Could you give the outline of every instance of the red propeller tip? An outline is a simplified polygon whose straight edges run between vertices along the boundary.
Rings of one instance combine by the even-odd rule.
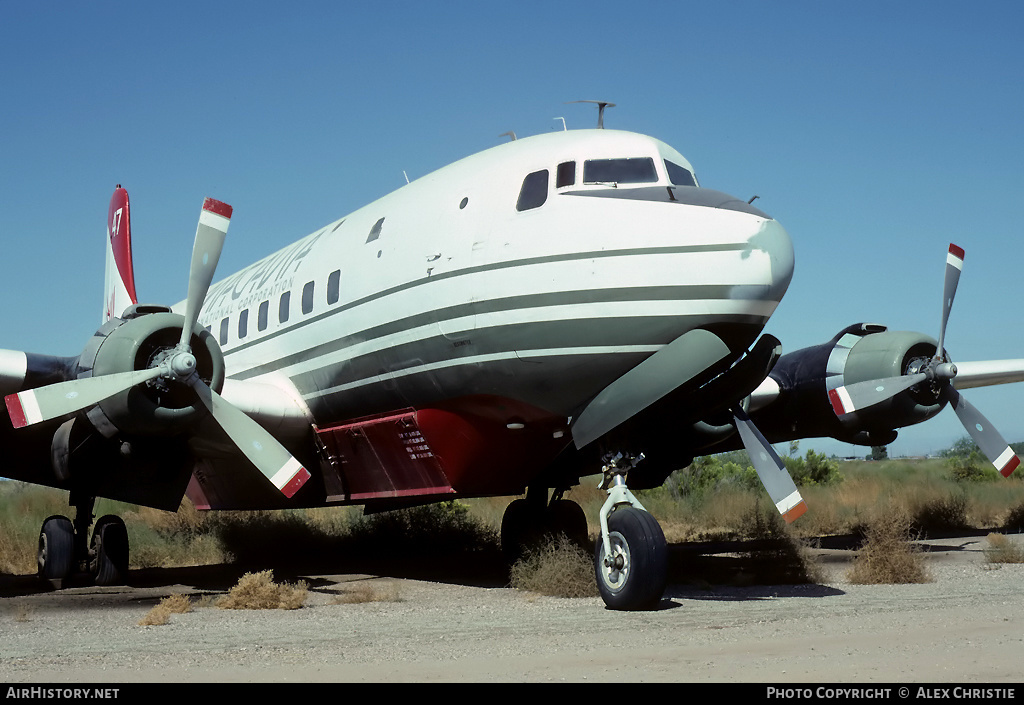
[[[854,406],[851,398],[844,388],[840,387],[828,391],[828,396],[834,411],[837,416],[842,416],[854,410]]]
[[[304,467],[300,467],[298,472],[292,477],[290,481],[281,488],[281,491],[284,496],[290,499],[305,483],[312,475]]]
[[[203,206],[203,210],[231,219],[233,211],[232,206],[214,199],[212,198],[205,198]]]
[[[787,512],[783,514],[783,518],[787,523],[791,523],[804,514],[807,510],[807,506],[805,501],[801,500],[800,502]]]
[[[11,421],[14,428],[22,428],[28,425],[27,417],[18,394],[12,394],[5,397],[6,404]]]
[[[963,249],[956,245],[951,243],[947,255],[947,264],[953,266],[958,270],[962,270],[964,260],[965,252]]]

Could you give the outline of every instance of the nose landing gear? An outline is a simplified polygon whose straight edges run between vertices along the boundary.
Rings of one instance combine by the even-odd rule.
[[[626,487],[626,476],[645,456],[628,456],[617,453],[604,456],[602,489],[608,491],[608,497],[600,512],[601,535],[595,546],[595,573],[599,592],[607,607],[617,610],[635,610],[650,609],[659,604],[667,583],[667,544],[661,527]]]

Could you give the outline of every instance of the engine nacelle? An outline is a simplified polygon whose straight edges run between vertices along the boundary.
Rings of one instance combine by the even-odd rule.
[[[917,367],[935,354],[938,341],[921,333],[905,331],[889,331],[883,326],[872,324],[858,324],[845,329],[827,343],[796,351],[782,356],[770,375],[780,388],[779,398],[752,416],[765,435],[774,442],[805,437],[832,437],[845,442],[863,445],[883,445],[895,441],[897,428],[919,423],[936,415],[942,408],[937,389],[925,382],[884,402],[841,417],[837,416],[828,400],[828,392],[838,387],[865,381],[895,377],[917,371]]]
[[[135,305],[125,311],[124,317],[111,319],[96,332],[79,359],[78,378],[97,376],[150,368],[169,350],[174,348],[180,340],[184,317],[163,306]],[[119,433],[153,435],[172,435],[186,429],[208,412],[196,399],[195,392],[179,383],[161,378],[129,389],[102,401],[87,412],[87,416],[94,427],[107,438]],[[215,392],[220,392],[224,382],[225,371],[222,352],[214,337],[203,327],[195,325],[190,344],[196,360],[196,372]]]

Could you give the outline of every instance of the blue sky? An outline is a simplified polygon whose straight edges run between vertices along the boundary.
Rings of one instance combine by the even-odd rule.
[[[691,160],[703,185],[757,201],[791,232],[798,259],[789,292],[767,327],[790,350],[825,341],[848,324],[866,320],[938,336],[945,248],[954,241],[968,253],[946,340],[954,360],[1024,357],[1017,278],[1024,255],[1020,206],[1024,193],[1022,5],[1009,2],[650,2],[447,2],[439,3],[237,2],[95,3],[0,3],[0,235],[5,249],[2,348],[76,355],[99,323],[102,305],[103,245],[107,204],[116,183],[131,193],[136,275],[140,299],[168,304],[183,298],[196,219],[204,196],[213,196],[236,207],[219,274],[224,275],[404,184],[456,159],[499,143],[508,129],[522,137],[557,129],[593,126],[594,108],[565,101],[599,98],[619,104],[606,115],[606,126],[651,134],[675,146]],[[1024,440],[1023,384],[967,393],[1010,441]],[[964,434],[951,410],[902,434],[889,453],[919,453],[943,449]],[[864,452],[847,444],[801,444],[843,454]]]

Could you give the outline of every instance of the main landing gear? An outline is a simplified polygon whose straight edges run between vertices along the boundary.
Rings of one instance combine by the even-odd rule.
[[[626,475],[644,456],[627,456],[617,453],[604,456],[602,487],[609,495],[600,512],[601,535],[596,543],[594,563],[598,589],[607,607],[617,610],[638,610],[654,608],[660,601],[667,583],[667,544],[661,527],[626,487]]]
[[[38,575],[53,585],[61,587],[77,573],[86,573],[92,577],[93,584],[102,586],[122,584],[127,577],[129,549],[128,537],[124,522],[117,516],[107,515],[99,519],[92,528],[91,540],[87,541],[93,518],[92,510],[95,498],[91,497],[80,498],[72,497],[72,504],[77,508],[74,522],[62,515],[52,516],[45,520],[40,531],[37,555]]]
[[[507,560],[514,562],[536,545],[561,534],[580,547],[586,548],[590,544],[586,514],[576,502],[562,498],[563,491],[556,491],[548,502],[546,488],[531,487],[524,498],[516,499],[506,508],[501,525],[501,546]]]

